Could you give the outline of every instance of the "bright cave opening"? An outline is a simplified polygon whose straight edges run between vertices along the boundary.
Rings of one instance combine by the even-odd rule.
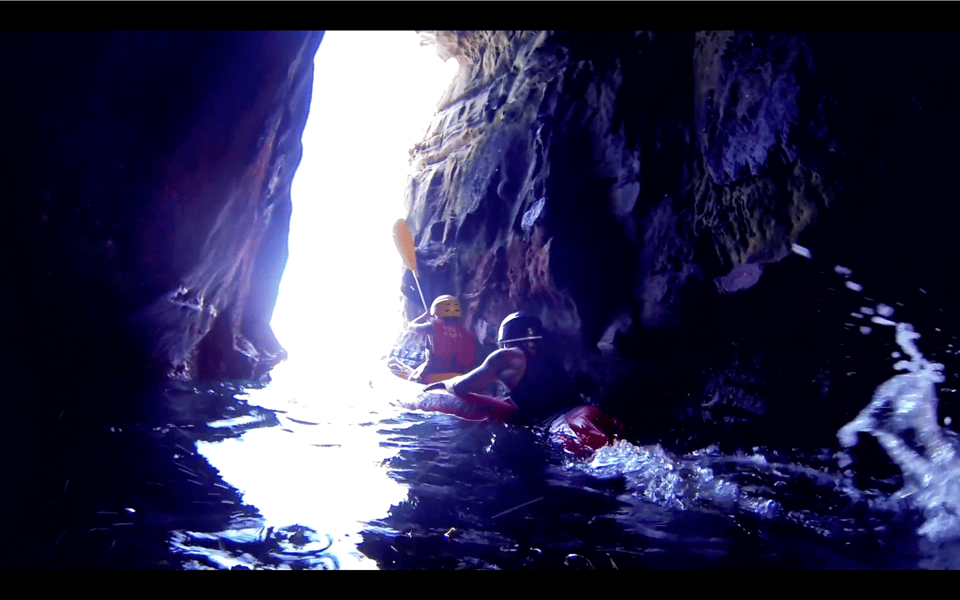
[[[442,96],[457,70],[456,60],[441,61],[433,45],[420,45],[420,36],[410,31],[344,32],[326,32],[316,55],[312,100],[303,138],[303,157],[292,185],[293,210],[289,239],[290,252],[271,325],[281,343],[289,352],[289,360],[275,368],[274,380],[290,371],[306,372],[332,386],[369,375],[370,365],[388,352],[403,324],[400,312],[400,287],[401,261],[392,236],[392,225],[404,212],[404,195],[410,170],[408,150],[421,141]]]
[[[276,412],[279,427],[254,428],[238,438],[196,443],[199,452],[264,516],[264,526],[281,527],[299,523],[320,532],[338,533],[337,544],[356,538],[357,524],[378,517],[407,496],[407,488],[389,477],[381,465],[392,453],[382,447],[376,429],[364,426],[389,407],[371,406],[368,382],[381,357],[389,353],[404,325],[400,310],[402,262],[393,239],[393,223],[404,214],[404,196],[409,172],[409,150],[421,140],[456,69],[456,61],[440,61],[434,46],[422,46],[415,32],[326,32],[317,52],[311,106],[303,137],[303,156],[292,185],[292,213],[289,238],[289,255],[271,325],[290,358],[276,367],[266,388],[247,390],[251,404]],[[374,563],[353,550],[340,555],[357,558],[343,568],[376,568]],[[241,425],[236,419],[210,426]]]

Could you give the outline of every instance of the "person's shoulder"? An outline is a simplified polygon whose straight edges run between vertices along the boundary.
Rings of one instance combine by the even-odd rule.
[[[501,365],[514,364],[521,361],[525,362],[526,358],[522,350],[515,348],[502,348],[494,351],[488,356],[487,361],[491,364]]]

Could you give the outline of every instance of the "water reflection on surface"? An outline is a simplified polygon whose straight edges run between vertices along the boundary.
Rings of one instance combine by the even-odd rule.
[[[282,564],[292,563],[311,568],[376,569],[376,564],[356,550],[363,523],[385,516],[391,507],[407,498],[407,487],[391,478],[385,465],[398,451],[383,443],[374,424],[398,415],[388,404],[375,403],[370,389],[355,383],[351,393],[341,394],[336,401],[324,401],[322,389],[287,369],[277,369],[278,380],[264,388],[247,390],[245,401],[276,413],[278,426],[247,430],[238,436],[214,442],[197,442],[197,451],[217,469],[225,481],[239,490],[246,504],[256,507],[263,518],[254,523],[237,523],[239,531],[213,535],[219,546],[230,540],[241,546],[257,541],[274,546],[269,553]],[[266,565],[221,556],[223,552],[206,553],[208,560],[222,567]],[[211,541],[210,535],[180,533],[173,544],[181,549]],[[233,428],[249,425],[250,417],[211,422],[208,427]]]
[[[934,547],[916,537],[917,515],[892,505],[877,480],[857,488],[829,451],[800,453],[758,448],[751,454],[724,455],[713,447],[679,457],[658,446],[637,446],[624,441],[607,448],[588,461],[574,461],[536,431],[490,423],[465,422],[449,415],[413,413],[394,408],[389,400],[410,391],[409,383],[389,379],[363,384],[344,373],[342,387],[318,385],[310,372],[282,368],[269,386],[237,392],[235,401],[206,422],[207,429],[195,446],[228,485],[236,488],[244,506],[210,507],[210,511],[227,511],[229,525],[218,530],[176,529],[168,540],[184,568],[441,569],[849,568],[949,568],[958,566],[956,542]]]

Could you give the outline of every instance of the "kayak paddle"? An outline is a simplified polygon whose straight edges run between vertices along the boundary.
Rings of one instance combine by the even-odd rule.
[[[410,270],[413,274],[422,303],[425,309],[429,311],[429,307],[426,303],[419,283],[414,244],[411,233],[405,220],[401,218],[396,221],[393,230],[393,234],[394,240],[402,258],[404,267]]]

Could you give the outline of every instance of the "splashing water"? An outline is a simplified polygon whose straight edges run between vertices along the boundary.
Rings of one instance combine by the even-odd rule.
[[[902,372],[878,387],[870,403],[857,417],[837,432],[842,447],[848,449],[857,444],[857,433],[872,434],[903,473],[904,487],[887,501],[869,502],[875,509],[912,509],[921,511],[925,519],[918,532],[934,542],[960,539],[960,459],[954,434],[941,428],[937,421],[937,399],[934,384],[944,382],[943,365],[926,360],[914,342],[921,336],[907,323],[893,321],[894,308],[879,302],[875,307],[863,306],[853,315],[878,326],[896,328],[896,341],[906,357],[893,366]],[[782,498],[782,486],[806,477],[822,492],[833,492],[835,504],[856,503],[867,497],[844,476],[795,464],[769,462],[763,454],[727,457],[710,448],[680,458],[658,446],[639,447],[622,440],[601,449],[579,468],[598,477],[624,477],[633,496],[665,507],[682,510],[693,508],[728,510],[768,518],[788,520],[808,525],[802,513],[788,510],[775,498]],[[770,486],[742,485],[728,469],[734,465],[752,470],[754,476],[763,471],[770,476]],[[847,289],[861,293],[864,287],[849,279],[853,270],[839,265],[833,271],[844,277]],[[831,535],[828,515],[820,514],[813,528],[827,536]],[[837,459],[841,468],[849,466],[853,460],[843,451],[830,458]],[[793,252],[811,260],[810,250],[794,244]],[[874,329],[863,325],[859,330],[866,336]],[[902,355],[894,351],[894,359]]]
[[[712,447],[685,457],[677,457],[666,451],[659,445],[637,447],[624,440],[619,440],[615,444],[598,449],[590,462],[582,466],[585,470],[598,477],[618,477],[623,476],[636,497],[669,508],[682,510],[696,506],[740,510],[766,517],[776,517],[780,508],[776,500],[757,497],[749,494],[734,482],[718,475],[708,465],[711,457],[717,454]],[[756,466],[767,466],[764,456],[756,455],[742,460]]]
[[[889,457],[902,471],[904,487],[891,498],[923,513],[925,521],[918,532],[934,542],[960,538],[960,465],[955,444],[937,422],[938,399],[934,385],[945,381],[943,364],[931,362],[924,358],[915,343],[920,336],[909,323],[891,321],[894,309],[880,303],[875,309],[861,306],[860,315],[873,315],[870,322],[887,327],[895,327],[897,343],[909,359],[899,360],[894,366],[894,370],[906,372],[894,376],[877,388],[870,403],[852,420],[837,432],[841,446],[849,449],[856,445],[858,433],[870,434],[876,438]],[[845,454],[841,458],[842,468],[852,462]],[[837,267],[837,272],[849,276],[850,269]],[[859,292],[863,287],[855,284],[849,288]],[[863,334],[870,333],[870,327],[860,327]],[[893,356],[898,359],[901,355],[894,351]]]
[[[858,416],[839,430],[838,437],[843,447],[850,448],[857,444],[857,433],[866,433],[874,436],[889,456],[901,469],[905,485],[894,497],[923,513],[925,522],[918,531],[934,542],[960,538],[960,464],[954,444],[937,422],[937,399],[934,384],[944,382],[943,365],[925,360],[913,341],[920,337],[908,323],[896,323],[896,341],[910,359],[898,361],[893,368],[906,372],[893,377],[878,387],[871,401]],[[895,325],[884,319],[884,325]]]
[[[937,427],[935,384],[944,381],[943,366],[924,359],[914,343],[919,336],[907,323],[897,323],[891,307],[863,297],[853,317],[880,333],[893,328],[902,352],[893,353],[899,373],[878,388],[869,406],[837,433],[844,449],[855,445],[859,432],[874,435],[903,472],[904,489],[891,495],[890,479],[854,479],[846,452],[833,447],[813,451],[765,447],[725,455],[716,445],[679,456],[658,445],[640,446],[621,439],[584,461],[551,452],[544,435],[496,423],[469,423],[448,415],[406,411],[394,405],[410,385],[388,374],[338,392],[317,383],[313,369],[285,389],[280,367],[276,382],[249,398],[278,413],[267,427],[227,411],[224,418],[206,424],[208,430],[229,429],[238,436],[196,446],[217,470],[251,509],[230,506],[227,528],[184,527],[173,532],[169,547],[187,568],[661,568],[692,567],[723,568],[939,568],[960,566],[956,545],[914,549],[914,543],[960,538],[957,503],[960,492],[960,469],[950,433]],[[833,271],[848,281],[853,272],[843,266]],[[924,518],[918,537],[913,517],[918,513]],[[811,259],[809,250],[795,245],[793,252]],[[311,397],[336,399],[312,406]]]

